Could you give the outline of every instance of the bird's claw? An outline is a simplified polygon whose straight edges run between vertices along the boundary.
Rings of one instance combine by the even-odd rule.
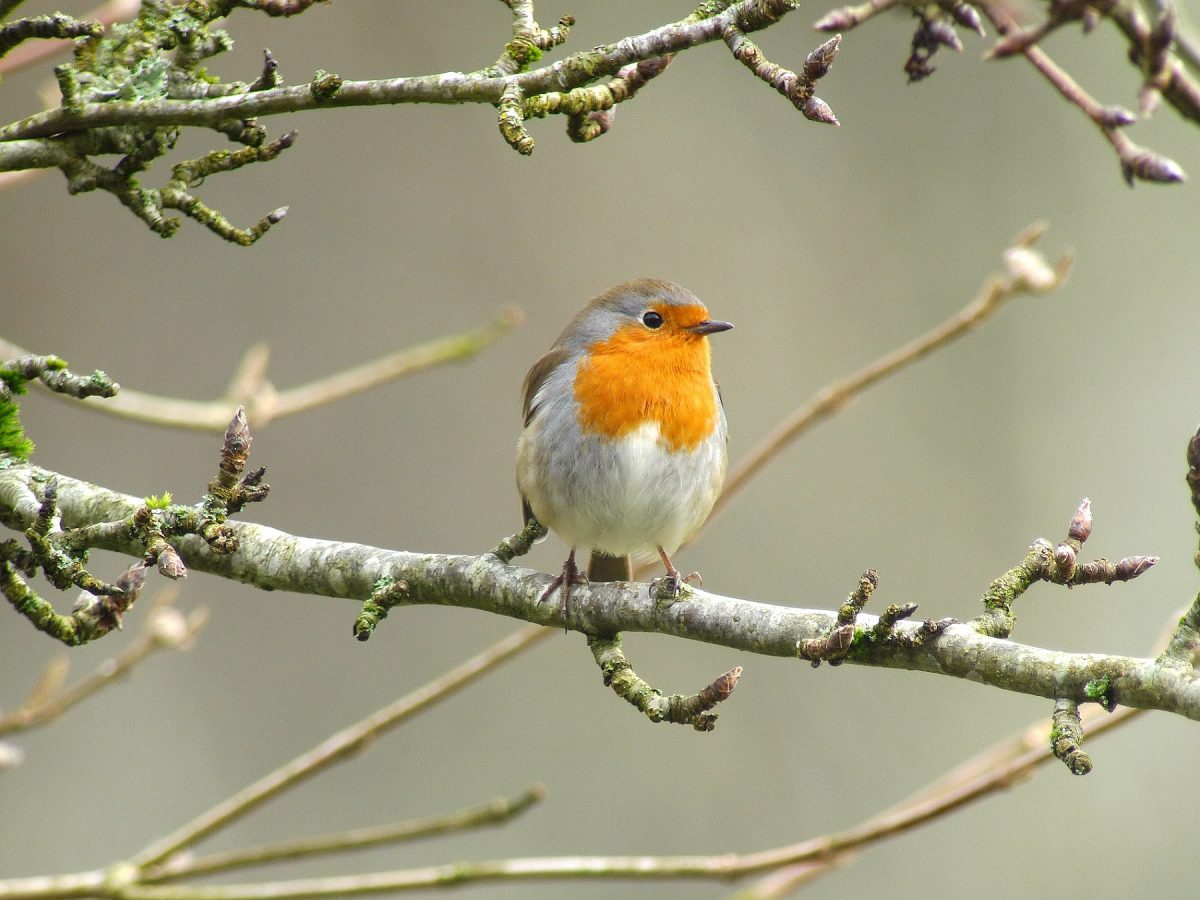
[[[652,598],[661,604],[668,605],[682,599],[693,583],[697,586],[702,585],[702,578],[698,572],[693,572],[686,576],[682,576],[677,570],[673,570],[662,576],[650,582],[650,591]]]
[[[550,584],[539,597],[537,601],[539,605],[551,597],[555,591],[561,589],[560,611],[565,624],[568,612],[571,586],[589,584],[589,580],[585,572],[578,570],[572,557],[564,564],[562,572],[552,580]]]

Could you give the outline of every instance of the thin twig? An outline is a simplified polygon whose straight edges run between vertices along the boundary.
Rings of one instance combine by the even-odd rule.
[[[274,797],[350,756],[376,737],[421,711],[448,697],[552,633],[550,629],[534,626],[523,628],[456,667],[442,676],[388,705],[362,720],[322,741],[313,748],[208,810],[173,833],[151,844],[135,856],[131,863],[134,867],[143,868],[162,863],[177,853],[252,811]]]
[[[416,819],[389,825],[357,829],[240,849],[198,857],[182,854],[173,862],[146,871],[141,878],[142,883],[159,882],[244,867],[285,861],[329,853],[337,853],[453,833],[486,826],[502,824],[527,810],[545,797],[545,787],[535,784],[516,797],[508,798],[501,797],[489,803],[449,813]]]
[[[1056,759],[1047,737],[1047,726],[1044,719],[1039,719],[1020,731],[992,745],[853,830],[864,834],[875,828],[879,838],[888,837],[954,811],[966,803],[1017,785],[1033,775],[1037,768]],[[849,847],[789,865],[768,875],[736,896],[741,900],[777,900],[848,861],[853,854]],[[1088,706],[1081,715],[1090,739],[1130,722],[1143,711],[1122,706],[1111,713],[1099,706]],[[1171,617],[1166,628],[1155,643],[1155,655],[1168,645],[1176,617]]]
[[[209,401],[194,401],[151,394],[123,388],[117,396],[90,407],[120,417],[173,427],[205,431],[224,431],[234,410],[243,404],[258,428],[269,421],[309,410],[367,390],[392,380],[445,363],[462,361],[480,352],[523,320],[522,312],[510,307],[502,311],[490,322],[474,330],[438,339],[402,350],[284,391],[277,391],[265,377],[266,348],[258,344],[249,349],[224,397]],[[22,348],[0,338],[0,359],[26,355]]]
[[[0,736],[33,728],[53,721],[77,704],[117,681],[146,658],[161,649],[179,649],[189,646],[207,620],[207,611],[200,609],[185,617],[169,605],[178,591],[169,588],[156,600],[154,608],[141,635],[122,651],[103,663],[95,672],[65,690],[59,690],[58,684],[65,675],[65,655],[52,663],[25,704],[0,718]]]
[[[344,876],[207,887],[123,886],[119,896],[125,900],[227,900],[233,898],[280,898],[349,896],[492,881],[523,881],[591,877],[676,880],[686,878],[729,880],[786,866],[803,867],[766,879],[739,897],[779,897],[846,858],[849,853],[901,833],[1020,782],[1040,766],[1054,759],[1042,732],[1039,746],[1027,747],[1024,733],[1007,749],[982,754],[905,802],[857,827],[778,848],[747,854],[716,854],[705,856],[585,856],[520,858],[446,864],[417,869]],[[1090,723],[1092,737],[1131,720],[1139,711],[1123,708]],[[58,878],[59,885],[90,888],[93,895],[105,896],[92,872]],[[0,896],[18,896],[5,888],[34,887],[32,878],[0,884]],[[43,890],[39,896],[65,896]]]
[[[1006,276],[992,275],[970,304],[924,335],[884,355],[848,378],[831,383],[818,391],[804,404],[784,419],[735,466],[702,531],[768,463],[812,426],[843,410],[865,390],[973,330],[997,312],[1007,300],[1025,293],[1042,293],[1055,287],[1065,279],[1070,260],[1063,255],[1050,279],[1025,271],[1012,271]],[[1009,265],[1013,267],[1013,250],[1025,251],[1020,262],[1037,264],[1029,246],[1046,230],[1044,224],[1036,223],[1019,235],[1009,253]],[[642,566],[634,574],[640,576],[647,567]]]
[[[1121,129],[1134,121],[1132,114],[1119,107],[1106,107],[1093,97],[1045,53],[1035,41],[1021,46],[1020,51],[1035,69],[1069,102],[1077,107],[1093,122],[1116,151],[1123,173],[1131,186],[1135,178],[1158,183],[1178,182],[1186,179],[1181,166],[1166,157],[1141,147],[1128,138]],[[1001,3],[982,1],[975,4],[1004,37],[1020,31],[1018,23]]]
[[[773,873],[737,895],[740,900],[767,900],[782,897],[847,861],[846,857],[854,851],[905,832],[993,794],[1020,784],[1042,766],[1056,760],[1047,742],[1045,722],[1041,722],[995,745],[914,794],[897,806],[847,831],[816,838],[768,853],[792,857],[785,868]],[[1142,711],[1123,707],[1110,714],[1094,706],[1084,714],[1091,738],[1131,721]]]

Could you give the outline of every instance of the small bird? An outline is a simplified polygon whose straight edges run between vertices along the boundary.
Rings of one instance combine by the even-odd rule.
[[[641,279],[620,284],[594,298],[574,317],[547,353],[534,364],[524,380],[524,429],[518,441],[516,473],[526,522],[533,518],[562,536],[572,548],[559,575],[541,597],[543,601],[561,586],[564,617],[572,585],[587,582],[574,561],[577,546],[592,547],[591,578],[600,582],[631,579],[630,557],[652,558],[656,551],[666,568],[666,593],[673,595],[698,573],[682,578],[669,557],[705,522],[723,486],[727,463],[727,427],[719,390],[712,376],[709,335],[734,327],[728,322],[710,319],[705,305],[689,291],[669,281]]]

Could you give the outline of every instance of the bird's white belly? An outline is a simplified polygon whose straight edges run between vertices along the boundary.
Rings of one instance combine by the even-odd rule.
[[[658,423],[648,422],[624,437],[613,440],[590,434],[584,441],[595,443],[585,452],[539,460],[531,473],[529,499],[537,517],[573,545],[586,545],[613,555],[651,555],[659,545],[672,554],[691,534],[710,512],[724,477],[723,439],[705,441],[693,451],[673,451],[660,440]],[[546,477],[550,468],[554,477]]]

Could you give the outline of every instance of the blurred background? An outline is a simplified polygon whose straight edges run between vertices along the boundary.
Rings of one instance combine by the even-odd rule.
[[[647,274],[681,281],[738,328],[713,340],[736,460],[811,393],[952,315],[975,295],[1013,236],[1038,217],[1050,220],[1046,254],[1073,247],[1077,267],[1061,293],[1016,301],[982,329],[885,383],[787,451],[678,560],[715,592],[786,605],[834,608],[867,566],[883,578],[873,606],[917,601],[922,617],[973,617],[982,591],[1039,536],[1060,539],[1080,498],[1090,496],[1097,519],[1086,556],[1161,555],[1160,566],[1133,584],[1070,590],[1039,585],[1020,601],[1017,641],[1064,650],[1143,655],[1196,590],[1194,519],[1183,480],[1185,444],[1200,418],[1196,290],[1200,275],[1195,185],[1126,187],[1103,136],[1020,61],[981,62],[987,42],[966,34],[964,54],[938,53],[932,79],[909,86],[902,71],[914,21],[895,13],[851,31],[820,91],[843,127],[811,124],[716,44],[688,51],[618,114],[612,132],[587,146],[569,142],[561,119],[531,122],[536,153],[522,158],[501,141],[489,106],[377,107],[268,118],[271,134],[298,127],[299,141],[275,162],[208,179],[200,195],[242,226],[287,203],[291,214],[252,249],[229,246],[191,222],[164,242],[105,193],[69,197],[57,171],[2,192],[0,332],[29,351],[64,355],[77,372],[102,367],[129,388],[201,400],[219,395],[251,342],[271,344],[270,379],[283,388],[431,338],[472,328],[514,303],[527,313],[525,325],[482,354],[256,430],[251,463],[268,465],[271,498],[246,516],[289,532],[420,551],[479,554],[520,525],[512,470],[521,378],[581,304],[615,282]],[[208,850],[433,814],[546,783],[548,800],[505,828],[233,876],[233,880],[371,871],[470,859],[563,854],[712,854],[760,850],[855,825],[1002,737],[1051,714],[1050,702],[918,673],[810,666],[662,637],[627,635],[626,648],[638,672],[665,691],[692,692],[735,664],[747,669],[714,734],[652,725],[605,688],[581,635],[562,634],[203,845]],[[213,614],[192,652],[161,655],[57,723],[16,739],[27,762],[0,777],[0,876],[87,870],[127,856],[327,736],[512,632],[519,623],[467,610],[417,607],[396,612],[365,645],[351,638],[356,603],[257,590],[196,573],[179,601]],[[1057,762],[1015,789],[875,848],[808,888],[812,897],[1018,894],[1104,897],[1183,894],[1193,880],[1197,724],[1154,713],[1089,745],[1097,769],[1078,779]],[[336,3],[282,21],[239,10],[229,23],[237,48],[211,65],[223,78],[252,80],[269,45],[287,83],[305,83],[319,67],[355,80],[478,68],[495,60],[511,31],[503,4]],[[138,495],[167,490],[192,503],[213,472],[220,438],[125,422],[34,393],[23,404],[37,464]],[[1101,101],[1136,107],[1137,74],[1108,26],[1083,39],[1076,28],[1053,35],[1046,49]],[[544,26],[569,12],[579,20],[562,55],[684,17],[691,2],[539,3]],[[0,706],[16,707],[58,647],[11,612],[0,632]],[[481,897],[724,896],[726,884],[578,882],[471,887]],[[1166,107],[1129,134],[1200,177],[1200,135]],[[795,68],[822,38],[808,29],[829,7],[813,3],[756,38],[773,61]],[[0,95],[4,122],[41,108],[51,64],[6,79]],[[75,678],[100,664],[145,623],[137,607],[120,635],[70,653]],[[552,536],[525,561],[556,572],[566,549]],[[207,132],[183,142],[186,157],[223,145]],[[113,578],[124,561],[97,556],[99,573]],[[145,177],[160,185],[176,156]]]

